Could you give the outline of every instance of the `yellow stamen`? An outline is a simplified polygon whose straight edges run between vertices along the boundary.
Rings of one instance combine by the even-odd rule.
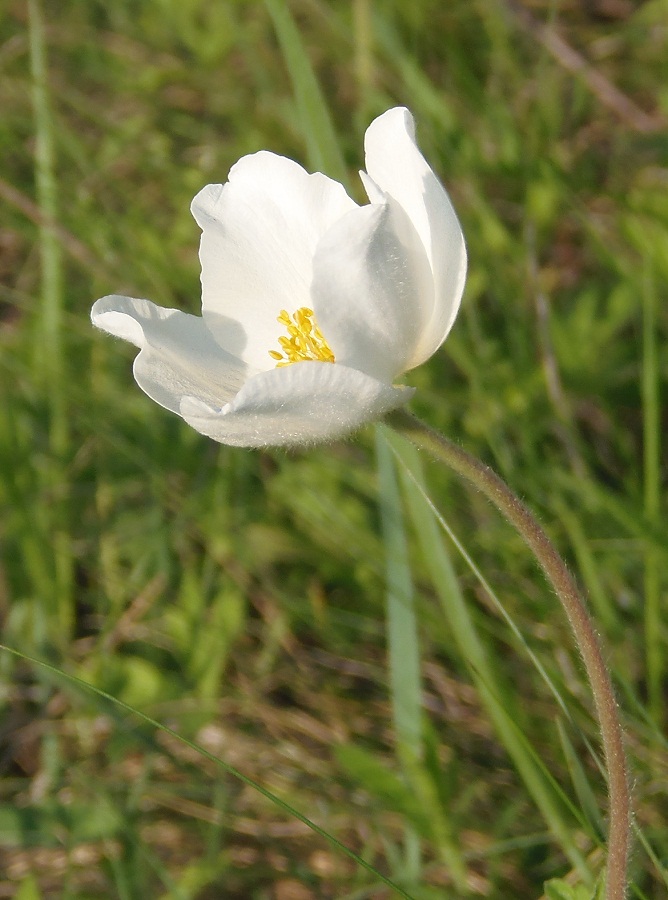
[[[277,360],[276,367],[283,367],[296,362],[307,361],[335,362],[335,357],[321,331],[315,322],[313,310],[306,307],[300,307],[291,317],[286,310],[282,310],[276,320],[287,329],[288,337],[282,336],[277,339],[283,352],[272,350],[268,351],[273,360]]]

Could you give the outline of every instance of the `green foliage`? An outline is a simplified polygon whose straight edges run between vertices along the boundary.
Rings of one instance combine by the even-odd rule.
[[[545,893],[547,900],[599,900],[603,896],[600,885],[592,892],[591,888],[580,885],[573,886],[560,879],[553,879],[545,884]]]
[[[665,0],[586,4],[341,0],[337,1],[64,0],[55,6],[9,2],[0,17],[0,149],[0,610],[4,642],[66,674],[0,653],[3,748],[0,776],[0,869],[16,898],[48,898],[391,896],[376,871],[389,875],[409,896],[589,900],[602,867],[606,795],[586,685],[564,619],[522,545],[479,497],[390,437],[391,455],[378,468],[370,429],[353,442],[296,453],[254,453],[213,445],[149,401],[131,381],[131,349],[91,332],[87,314],[95,297],[122,292],[198,312],[197,230],[187,206],[202,184],[222,181],[240,155],[270,148],[344,180],[360,202],[363,130],[374,115],[399,102],[415,113],[421,146],[450,191],[466,233],[471,268],[461,315],[442,352],[406,378],[417,388],[415,411],[496,467],[537,512],[585,585],[621,695],[632,761],[637,830],[631,896],[659,900],[668,888],[665,710],[668,542],[664,470],[667,307]],[[549,21],[591,66],[576,76],[542,39],[538,23]],[[284,799],[368,863],[360,866],[279,804]],[[386,597],[408,630],[386,647]],[[274,801],[216,762],[216,758],[258,782]],[[143,720],[68,675],[137,708]],[[656,130],[635,125],[634,105],[656,123]],[[400,730],[411,733],[415,752],[398,751]],[[616,86],[633,105],[609,106]],[[534,25],[517,13],[530,6]]]
[[[32,876],[28,876],[22,880],[14,896],[15,896],[16,900],[42,900],[42,894],[36,879]]]

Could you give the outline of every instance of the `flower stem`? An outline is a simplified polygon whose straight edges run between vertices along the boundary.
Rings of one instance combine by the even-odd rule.
[[[627,868],[630,840],[630,796],[622,728],[610,675],[604,660],[600,642],[577,586],[567,567],[543,529],[529,510],[494,471],[405,410],[397,410],[387,416],[386,422],[470,482],[488,498],[515,528],[531,550],[563,606],[574,634],[590,683],[603,746],[609,793],[609,826],[605,900],[625,900],[627,881]]]

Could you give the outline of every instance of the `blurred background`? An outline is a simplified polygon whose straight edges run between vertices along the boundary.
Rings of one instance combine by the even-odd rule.
[[[5,1],[0,14],[0,602],[2,643],[29,657],[0,651],[0,898],[376,898],[398,896],[372,873],[200,752],[83,685],[82,681],[159,721],[292,804],[415,897],[538,898],[550,877],[590,886],[601,867],[605,788],[590,749],[598,746],[589,693],[563,614],[518,539],[483,499],[433,464],[426,467],[428,493],[492,589],[488,589],[448,537],[437,552],[452,568],[447,586],[435,576],[414,521],[406,517],[407,562],[418,621],[425,733],[422,760],[409,772],[395,747],[385,635],[386,562],[373,427],[348,442],[296,453],[247,451],[215,445],[148,400],[131,379],[133,348],[92,331],[90,304],[105,293],[123,293],[199,312],[198,228],[189,214],[189,201],[204,184],[223,181],[240,155],[268,148],[317,169],[332,161],[360,203],[363,131],[375,115],[398,103],[413,110],[422,149],[448,189],[468,239],[470,274],[459,320],[442,351],[410,376],[416,413],[495,467],[537,512],[585,587],[614,674],[626,723],[637,815],[632,897],[665,898],[668,881],[666,710],[666,519],[661,382],[666,380],[668,315],[668,4],[663,0],[383,0],[267,0]],[[474,645],[517,732],[503,731],[480,688]],[[308,63],[315,73],[326,105],[314,117],[302,100],[309,83]],[[314,123],[326,108],[336,136],[330,144],[314,139]],[[463,600],[469,645],[450,616]],[[530,654],[539,661],[569,710],[561,710]]]

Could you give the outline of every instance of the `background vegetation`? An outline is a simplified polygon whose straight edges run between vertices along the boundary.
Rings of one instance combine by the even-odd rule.
[[[214,762],[216,756],[291,804],[415,897],[538,898],[551,877],[590,887],[602,864],[601,823],[606,805],[589,694],[563,615],[519,541],[482,499],[435,466],[427,467],[427,491],[457,540],[439,530],[418,489],[419,463],[403,446],[367,430],[353,441],[292,454],[231,449],[209,442],[145,398],[131,378],[132,349],[92,332],[87,312],[96,297],[117,291],[198,312],[198,229],[188,213],[190,198],[207,182],[221,182],[238,156],[266,147],[348,180],[358,199],[363,130],[374,115],[399,102],[413,109],[423,150],[447,185],[467,235],[471,265],[461,316],[443,351],[411,376],[417,413],[496,467],[538,513],[584,584],[614,672],[628,734],[638,826],[631,897],[665,898],[668,881],[666,710],[666,534],[660,383],[666,379],[668,248],[668,6],[664,0],[516,0],[385,1],[63,0],[54,5],[8,0],[0,13],[0,609],[4,644],[55,668],[1,652],[0,898],[381,898],[398,894],[318,833]],[[396,597],[414,600],[417,641],[406,631],[406,652],[386,657],[386,607],[397,613]],[[419,643],[422,707],[396,708]],[[209,757],[74,679],[115,697],[208,751]],[[317,75],[337,137],[329,138],[306,61]],[[396,739],[402,718],[420,727],[411,748]]]

